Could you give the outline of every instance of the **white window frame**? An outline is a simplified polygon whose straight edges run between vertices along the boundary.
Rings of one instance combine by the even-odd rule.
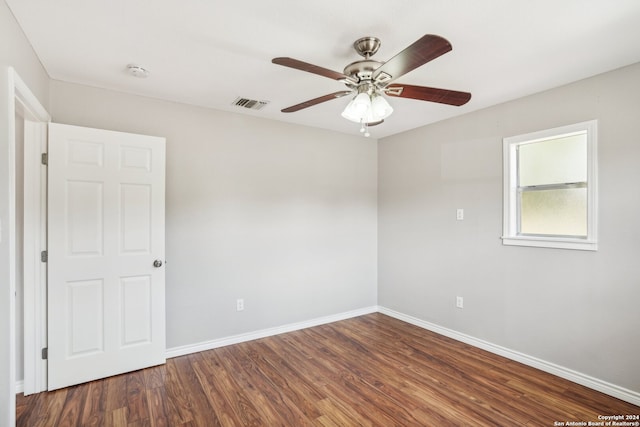
[[[502,240],[504,245],[525,246],[597,251],[597,140],[597,119],[570,125],[509,137],[503,139],[503,231]],[[517,150],[520,145],[568,136],[586,131],[587,138],[587,238],[577,237],[555,236],[535,236],[518,234],[518,226],[520,213],[518,203],[518,163]]]

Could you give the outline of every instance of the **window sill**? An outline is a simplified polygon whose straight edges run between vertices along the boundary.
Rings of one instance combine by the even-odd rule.
[[[523,236],[502,236],[503,245],[538,247],[576,250],[597,251],[597,242],[593,241],[578,239],[541,237]]]

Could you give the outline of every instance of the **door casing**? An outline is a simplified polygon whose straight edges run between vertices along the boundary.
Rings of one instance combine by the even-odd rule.
[[[2,328],[7,331],[2,334],[5,340],[4,344],[9,351],[0,368],[6,375],[8,382],[8,387],[0,392],[0,401],[3,405],[0,409],[0,423],[9,426],[15,426],[16,362],[15,355],[16,345],[15,320],[16,304],[15,300],[16,288],[16,223],[15,219],[16,207],[16,193],[15,189],[16,175],[16,139],[15,128],[16,106],[18,105],[23,114],[28,114],[33,121],[43,123],[49,122],[50,116],[32,92],[12,67],[4,67],[0,72],[6,93],[2,90],[5,106],[1,109],[7,115],[0,120],[6,123],[7,152],[8,152],[6,179],[0,179],[2,187],[6,185],[8,203],[6,221],[2,226],[6,230],[1,233],[6,236],[7,242],[1,242],[2,246],[7,248],[7,258],[0,260],[0,267],[6,267],[6,273],[1,279],[6,279],[7,293],[3,292],[9,300],[0,302],[7,309],[3,314]],[[30,334],[24,333],[25,339]]]
[[[42,358],[42,349],[47,347],[47,275],[47,263],[41,261],[42,252],[47,250],[47,224],[46,220],[47,202],[47,176],[46,165],[42,164],[42,154],[47,152],[47,123],[33,121],[33,117],[25,117],[24,136],[24,144],[23,225],[23,298],[24,374],[23,391],[25,395],[41,392],[47,389],[47,361]]]

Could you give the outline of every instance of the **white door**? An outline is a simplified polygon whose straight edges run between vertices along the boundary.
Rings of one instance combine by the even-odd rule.
[[[164,214],[165,139],[161,138],[51,123],[49,127],[48,252],[48,388],[50,390],[165,363]]]

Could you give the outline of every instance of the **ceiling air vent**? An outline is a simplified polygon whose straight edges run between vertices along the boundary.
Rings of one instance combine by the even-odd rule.
[[[260,110],[270,102],[268,101],[262,101],[249,99],[247,98],[239,97],[231,104],[236,106],[254,110]]]

